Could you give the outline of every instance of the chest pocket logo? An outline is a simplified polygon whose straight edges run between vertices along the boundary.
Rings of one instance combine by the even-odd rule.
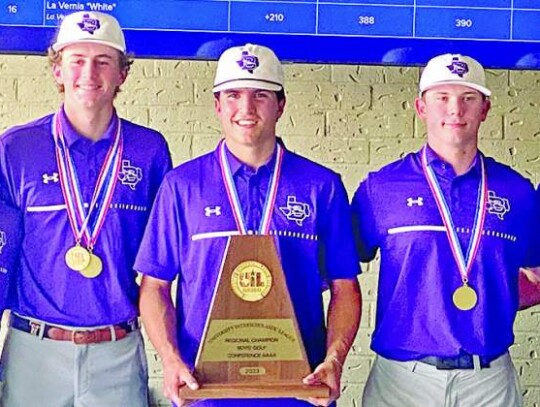
[[[57,183],[59,182],[59,174],[56,172],[51,173],[50,175],[46,173],[42,174],[42,180],[43,184],[49,184],[50,182]]]
[[[204,209],[206,218],[207,217],[216,216],[220,216],[222,215],[221,206],[213,206],[215,207],[206,206]]]
[[[508,199],[501,197],[496,196],[495,191],[488,191],[488,196],[487,209],[488,213],[495,215],[501,220],[504,220],[504,215],[510,211],[510,204]]]
[[[424,204],[424,198],[420,196],[415,199],[411,197],[407,198],[407,206],[409,207],[413,207],[414,205],[419,206],[423,206]]]
[[[122,184],[127,186],[134,191],[136,189],[136,185],[143,179],[142,169],[139,167],[133,166],[129,160],[122,160],[122,165],[121,170],[118,175],[119,180]]]
[[[309,205],[306,203],[300,202],[296,200],[296,196],[290,194],[287,198],[287,205],[285,206],[279,207],[280,211],[285,215],[288,220],[296,222],[298,226],[303,226],[303,221],[309,217],[311,213]]]

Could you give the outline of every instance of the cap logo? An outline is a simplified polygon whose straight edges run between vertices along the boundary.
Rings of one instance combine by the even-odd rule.
[[[100,29],[100,23],[98,19],[96,18],[90,18],[90,14],[84,14],[81,22],[76,24],[81,28],[81,30],[89,33],[93,35],[95,31]]]
[[[469,72],[468,64],[466,62],[460,61],[458,57],[454,57],[451,64],[446,67],[452,72],[450,73],[458,75],[462,79],[464,75]]]
[[[236,61],[239,66],[242,70],[246,70],[250,73],[253,74],[254,69],[258,67],[259,65],[259,59],[255,55],[251,55],[248,51],[244,51],[243,50],[241,59],[238,61]]]

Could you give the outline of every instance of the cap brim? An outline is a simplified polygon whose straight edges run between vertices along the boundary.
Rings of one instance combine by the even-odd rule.
[[[85,43],[89,43],[105,45],[117,50],[125,54],[126,50],[114,43],[106,41],[101,40],[89,39],[79,39],[81,40],[68,41],[66,42],[56,43],[52,45],[52,49],[57,52],[61,51],[63,49],[68,46],[76,44]]]
[[[283,86],[277,83],[263,80],[245,79],[238,79],[234,80],[223,82],[214,86],[211,92],[216,93],[222,91],[231,89],[246,88],[259,89],[273,91],[279,91],[283,89]]]
[[[464,86],[469,87],[478,91],[488,97],[491,96],[491,91],[485,87],[477,84],[465,81],[454,81],[450,80],[448,81],[442,81],[431,84],[427,86],[423,89],[420,89],[420,96],[426,91],[438,86],[443,85],[460,85]]]

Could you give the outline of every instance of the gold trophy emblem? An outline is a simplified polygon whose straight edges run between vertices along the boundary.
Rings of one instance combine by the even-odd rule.
[[[257,261],[246,261],[239,264],[233,271],[231,278],[231,286],[234,293],[240,298],[245,301],[254,302],[262,300],[263,298],[267,296],[272,286],[272,276],[268,268],[263,264]]]

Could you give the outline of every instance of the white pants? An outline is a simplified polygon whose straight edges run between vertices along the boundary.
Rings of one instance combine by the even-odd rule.
[[[362,407],[523,407],[523,402],[518,379],[510,355],[506,354],[491,362],[489,368],[445,370],[439,370],[432,366],[418,361],[402,362],[387,359],[377,356],[365,387],[363,395]]]
[[[77,345],[70,342],[43,339],[10,327],[0,363],[3,370],[3,388],[0,405],[6,407],[38,406],[43,407],[148,407],[148,379],[147,364],[142,337],[139,331],[132,332],[119,341],[87,345]]]

